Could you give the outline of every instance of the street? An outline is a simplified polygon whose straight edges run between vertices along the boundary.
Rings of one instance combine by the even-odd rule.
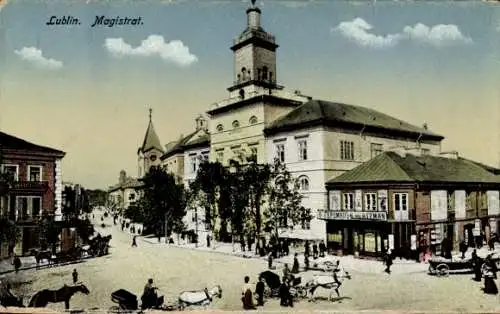
[[[215,299],[212,307],[225,310],[241,310],[240,294],[244,276],[249,275],[252,282],[256,281],[258,273],[267,269],[267,264],[264,260],[243,258],[216,253],[169,246],[165,244],[153,244],[138,238],[138,247],[131,248],[132,237],[112,225],[112,220],[108,217],[106,229],[96,229],[103,234],[112,234],[110,255],[86,260],[82,263],[64,266],[23,271],[18,274],[8,274],[10,280],[25,283],[13,290],[17,294],[23,294],[27,297],[42,289],[58,289],[64,284],[72,284],[71,272],[76,268],[79,274],[79,278],[90,290],[90,295],[76,294],[71,300],[70,305],[72,309],[89,309],[96,308],[105,310],[114,305],[110,298],[112,292],[119,289],[126,289],[136,294],[139,299],[148,278],[153,278],[156,285],[168,304],[175,302],[182,291],[189,290],[198,290],[218,284],[222,287],[223,293],[222,299]],[[345,280],[341,288],[341,296],[346,297],[340,302],[330,302],[325,299],[328,295],[328,291],[321,289],[317,290],[318,301],[314,302],[303,300],[296,302],[294,310],[409,310],[432,311],[441,310],[454,311],[500,311],[499,296],[486,295],[481,291],[482,283],[473,282],[471,274],[457,275],[441,278],[427,275],[427,264],[397,265],[412,271],[396,271],[390,275],[383,273],[383,265],[369,261],[359,261],[372,267],[374,271],[368,271],[344,264],[344,268],[352,274],[352,280]],[[287,310],[279,306],[279,299],[267,301],[264,310]],[[64,303],[47,305],[50,309],[64,310]],[[312,272],[298,274],[304,278],[311,277]],[[277,273],[281,275],[282,264],[278,264]]]

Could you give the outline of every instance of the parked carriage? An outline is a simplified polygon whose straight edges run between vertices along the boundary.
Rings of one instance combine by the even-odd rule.
[[[440,257],[436,258],[431,258],[429,261],[429,274],[440,276],[448,276],[452,272],[468,271],[472,271],[474,266],[472,258],[464,259],[447,259]]]
[[[110,308],[109,312],[113,313],[122,312],[126,312],[135,311],[139,309],[138,300],[136,295],[124,289],[120,289],[115,291],[111,294],[111,301],[119,305]],[[164,305],[164,297],[162,296],[157,298],[156,304],[152,309],[167,311],[171,311],[175,309],[173,306],[168,306]]]
[[[281,283],[280,276],[272,271],[265,271],[259,274],[259,279],[263,278],[265,283],[266,283],[267,289],[264,290],[264,295],[267,297],[279,297],[279,291]],[[305,297],[307,293],[306,287],[301,285],[301,277],[297,277],[291,276],[291,282],[290,293],[295,297]]]

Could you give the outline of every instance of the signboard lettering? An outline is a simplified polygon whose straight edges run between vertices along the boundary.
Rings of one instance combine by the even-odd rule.
[[[318,211],[318,215],[320,219],[343,220],[387,220],[387,216],[386,212],[376,211],[368,211],[370,212],[364,211]]]

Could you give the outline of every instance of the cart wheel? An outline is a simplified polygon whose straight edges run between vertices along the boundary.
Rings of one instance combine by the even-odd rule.
[[[307,289],[304,287],[300,287],[296,289],[297,293],[297,296],[301,298],[303,298],[307,297]]]
[[[429,274],[435,275],[436,273],[436,269],[431,265],[430,264],[428,270]]]
[[[436,268],[438,276],[448,276],[449,274],[449,266],[445,264],[439,264]]]

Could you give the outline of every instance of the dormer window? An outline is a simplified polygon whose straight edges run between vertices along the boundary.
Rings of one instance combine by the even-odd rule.
[[[249,122],[251,125],[255,124],[259,121],[258,120],[256,116],[252,116],[251,118],[250,116]]]
[[[238,120],[234,120],[232,124],[233,128],[238,128],[240,125]]]
[[[216,128],[217,132],[222,132],[224,130],[222,124],[218,124]]]

